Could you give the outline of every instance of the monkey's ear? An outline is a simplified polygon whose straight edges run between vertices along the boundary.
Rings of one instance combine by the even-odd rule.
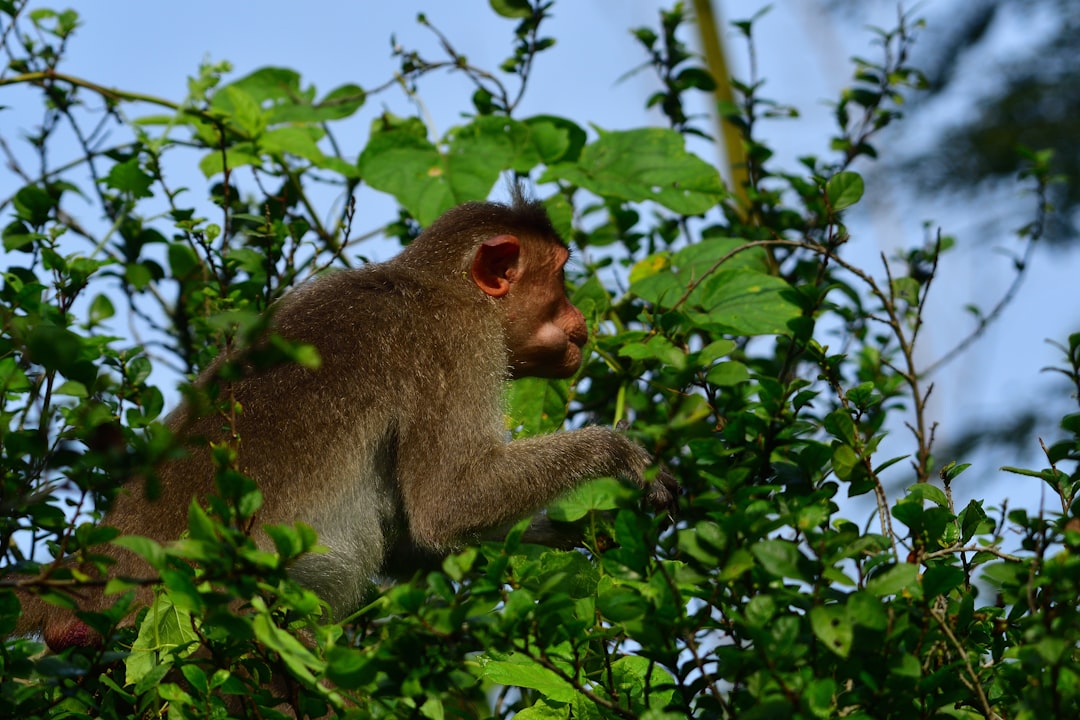
[[[520,255],[520,240],[512,235],[497,235],[486,240],[478,246],[471,268],[471,278],[484,293],[492,297],[499,298],[509,293],[511,282],[517,276],[516,269]]]

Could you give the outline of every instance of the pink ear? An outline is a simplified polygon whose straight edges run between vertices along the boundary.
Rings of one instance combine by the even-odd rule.
[[[512,235],[497,235],[486,240],[478,247],[471,266],[471,276],[476,285],[487,295],[497,298],[505,296],[509,292],[512,275],[520,256],[520,241]]]

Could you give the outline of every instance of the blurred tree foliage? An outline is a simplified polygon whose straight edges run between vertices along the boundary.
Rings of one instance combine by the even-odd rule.
[[[910,113],[924,127],[940,127],[930,149],[903,162],[903,172],[930,194],[942,189],[967,190],[985,181],[998,181],[1013,177],[1025,163],[1017,148],[1044,148],[1054,151],[1053,170],[1071,178],[1080,177],[1080,127],[1075,119],[1080,111],[1080,87],[1075,80],[1080,71],[1080,57],[1075,42],[1080,30],[1080,5],[1070,0],[978,0],[974,2],[946,3],[919,49],[917,60],[927,79],[926,93],[912,98]],[[1050,219],[1044,236],[1048,243],[1075,243],[1080,235],[1077,221],[1080,204],[1080,182],[1055,184],[1049,197],[1058,211]],[[957,93],[978,93],[964,117],[935,117],[930,105],[937,97]],[[1023,31],[1028,47],[1007,54],[994,51],[1008,35]],[[961,73],[962,64],[973,52],[990,59],[977,71],[986,78],[973,77],[971,68]],[[1032,25],[1045,32],[1037,33],[1015,27],[1020,16],[1037,19]],[[846,0],[836,3],[858,13]]]

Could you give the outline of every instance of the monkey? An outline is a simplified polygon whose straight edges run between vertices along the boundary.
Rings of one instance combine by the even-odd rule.
[[[555,498],[588,480],[610,476],[644,489],[656,509],[672,508],[678,488],[666,472],[650,483],[644,475],[653,458],[619,430],[594,425],[537,437],[507,440],[502,393],[506,381],[522,377],[569,378],[579,369],[588,334],[585,318],[566,295],[565,267],[571,251],[554,229],[543,205],[514,186],[510,203],[472,202],[447,211],[390,261],[326,273],[287,292],[271,309],[270,328],[286,340],[313,345],[321,360],[317,368],[287,362],[222,381],[219,371],[231,356],[223,353],[194,381],[198,388],[217,387],[241,408],[231,429],[217,412],[201,412],[185,400],[166,420],[167,427],[188,438],[185,455],[158,468],[160,495],[152,502],[133,487],[124,487],[102,521],[126,534],[143,535],[163,542],[178,539],[187,526],[187,505],[212,493],[214,468],[207,444],[226,440],[231,431],[238,437],[237,468],[256,482],[265,498],[255,524],[306,522],[329,551],[303,555],[289,571],[299,583],[317,592],[338,620],[361,605],[375,577],[408,578],[417,570],[418,558],[438,557],[532,515]],[[20,592],[25,602],[19,634],[42,630],[53,649],[94,642],[94,633],[71,615]],[[111,575],[144,578],[150,570],[133,552],[110,547]],[[540,519],[524,537],[556,545],[565,540]],[[260,546],[273,548],[267,536],[255,533]],[[149,590],[142,589],[141,603],[149,603]]]

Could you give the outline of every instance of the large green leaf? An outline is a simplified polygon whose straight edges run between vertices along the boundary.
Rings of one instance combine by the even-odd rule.
[[[576,694],[574,687],[552,670],[546,668],[522,653],[504,653],[491,650],[479,658],[481,677],[488,681],[502,685],[530,688],[536,690],[546,698],[560,702],[570,702]]]
[[[706,237],[699,242],[688,246],[672,254],[665,252],[656,253],[645,258],[634,265],[630,274],[631,291],[643,299],[658,306],[671,307],[685,295],[690,287],[695,286],[685,300],[689,307],[701,306],[705,279],[719,272],[742,269],[763,273],[768,271],[767,256],[763,248],[755,247],[739,250],[747,245],[744,239],[725,237]]]
[[[564,522],[572,522],[584,517],[591,511],[606,511],[618,507],[620,499],[625,499],[633,495],[633,490],[614,478],[601,478],[578,486],[549,505],[547,515],[553,520]]]
[[[546,171],[540,181],[565,180],[602,196],[636,202],[652,200],[680,214],[690,215],[703,213],[715,206],[727,194],[716,168],[685,150],[683,136],[672,130],[656,128],[644,128],[635,130],[611,132],[601,131],[599,139],[585,147],[578,162],[556,164]]]
[[[803,313],[794,300],[794,293],[785,281],[773,276],[746,270],[732,270],[715,275],[703,284],[702,315],[690,314],[694,320],[724,327],[729,332],[740,335],[782,334],[789,331],[788,323]]]
[[[512,429],[520,428],[522,436],[531,436],[553,432],[562,426],[566,416],[568,399],[568,382],[564,380],[552,380],[528,377],[512,382],[507,393],[510,424]]]
[[[815,607],[811,609],[810,614],[811,625],[814,633],[829,650],[844,658],[848,657],[851,650],[854,634],[854,628],[845,608],[837,605]]]
[[[303,158],[318,165],[323,159],[323,154],[317,144],[325,133],[319,126],[303,126],[299,125],[268,130],[259,139],[259,145],[261,149],[274,155],[288,154]]]
[[[198,647],[199,637],[195,629],[190,613],[175,606],[167,593],[162,593],[156,597],[139,627],[138,635],[132,647],[132,651],[125,661],[126,684],[136,684],[151,673],[158,664],[159,653],[167,653],[177,648],[183,648],[180,652],[182,658],[188,656]]]
[[[828,180],[826,187],[827,196],[833,211],[840,211],[857,203],[861,198],[864,192],[864,184],[861,176],[854,172],[844,171],[837,174]]]
[[[209,178],[218,173],[222,172],[226,166],[232,169],[248,165],[261,166],[262,158],[256,150],[254,142],[243,142],[230,146],[226,151],[226,157],[222,158],[222,153],[217,150],[207,153],[198,164],[205,177]]]
[[[212,108],[230,111],[235,100],[234,91],[240,91],[248,96],[261,108],[265,109],[265,122],[271,126],[286,123],[314,123],[345,118],[353,114],[367,99],[363,89],[353,84],[346,84],[336,88],[319,101],[315,102],[316,92],[314,86],[301,87],[300,73],[287,68],[263,67],[223,87],[213,97]]]
[[[531,140],[545,163],[550,164],[558,162],[573,162],[578,160],[587,140],[587,134],[579,125],[562,117],[547,115],[537,115],[524,121],[531,131]]]
[[[768,573],[778,578],[789,578],[807,581],[808,579],[804,566],[806,559],[795,543],[777,539],[769,539],[756,543],[750,547],[750,551],[756,559]]]
[[[757,248],[741,253],[730,254],[745,241],[729,238],[713,238],[675,253],[666,263],[662,257],[655,256],[636,265],[631,275],[631,292],[661,309],[670,308],[681,302],[688,311],[687,315],[697,326],[717,332],[744,335],[782,334],[788,332],[788,323],[802,314],[793,291],[785,281],[764,272],[764,254]],[[717,262],[729,256],[727,260],[717,270]]]
[[[143,198],[152,197],[153,193],[149,190],[153,182],[153,178],[139,167],[139,158],[134,157],[122,162],[118,163],[111,168],[105,179],[105,185],[125,193],[129,193],[134,198]]]
[[[213,97],[211,108],[219,115],[227,119],[228,123],[237,127],[248,137],[254,137],[260,133],[266,128],[269,121],[268,115],[261,107],[260,100],[238,85],[231,85],[223,88]]]
[[[472,123],[451,130],[447,137],[445,153],[428,140],[424,126],[418,121],[383,117],[358,161],[362,176],[374,188],[391,194],[425,226],[448,209],[463,202],[481,200],[487,197],[502,171],[507,169],[528,170],[541,158],[531,142],[528,128],[522,124],[505,118],[479,118]]]
[[[489,4],[494,11],[500,15],[507,18],[517,19],[528,18],[533,14],[528,0],[489,0]]]

